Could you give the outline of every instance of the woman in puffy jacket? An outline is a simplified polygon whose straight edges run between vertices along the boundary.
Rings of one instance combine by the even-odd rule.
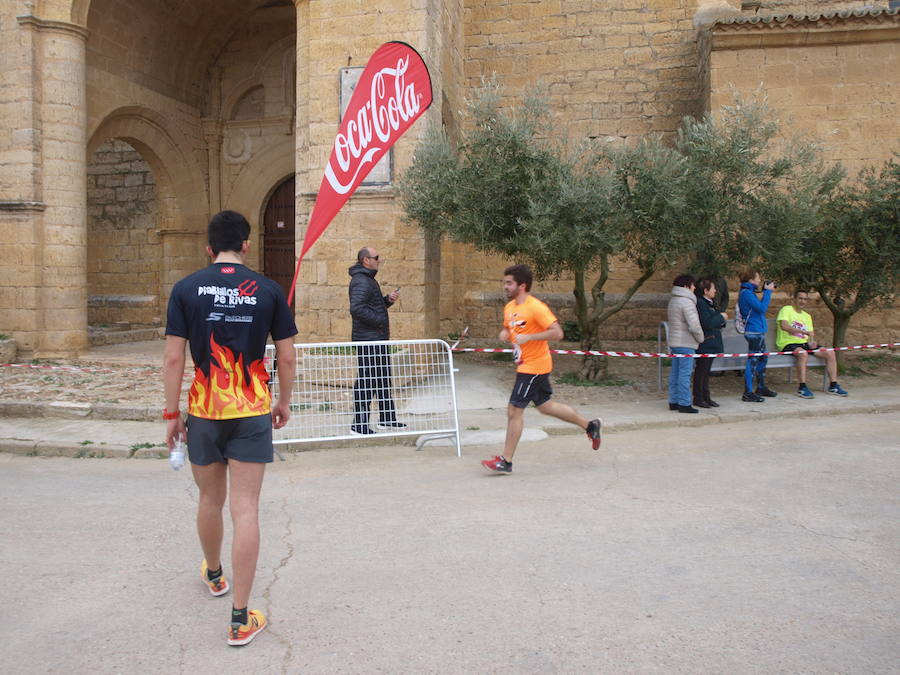
[[[698,282],[696,292],[698,296],[697,305],[699,319],[705,338],[698,347],[697,352],[708,354],[721,353],[724,348],[721,329],[727,324],[727,313],[717,311],[714,300],[718,291],[713,279],[705,278]],[[717,403],[711,399],[709,388],[710,371],[714,357],[697,359],[693,377],[693,405],[702,408],[718,407]]]
[[[680,275],[674,280],[667,311],[668,329],[668,344],[672,354],[694,354],[699,343],[705,339],[700,323],[694,294],[695,280],[691,275]],[[669,384],[669,409],[685,413],[698,413],[697,409],[692,406],[691,376],[694,366],[695,358],[673,358],[670,371]]]

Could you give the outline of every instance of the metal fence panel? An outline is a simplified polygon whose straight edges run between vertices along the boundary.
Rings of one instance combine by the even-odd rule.
[[[382,436],[418,436],[417,449],[426,442],[440,438],[451,438],[455,440],[457,455],[461,455],[452,350],[443,340],[405,340],[397,341],[295,344],[297,371],[291,402],[292,415],[285,427],[274,431],[274,444],[280,444],[338,440],[362,437],[350,431],[354,420],[354,389],[355,385],[362,396],[371,398],[370,425],[373,430],[378,423],[380,412],[377,392],[371,390],[366,378],[357,386],[361,368],[372,363],[362,361],[374,352],[389,355],[391,392],[396,408],[397,421],[406,424],[405,428],[379,430],[371,438]],[[270,345],[267,349],[267,361],[273,398],[278,396],[278,380],[275,372],[274,347]]]

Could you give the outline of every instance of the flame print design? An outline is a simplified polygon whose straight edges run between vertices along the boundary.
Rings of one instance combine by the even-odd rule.
[[[205,374],[199,366],[195,370],[194,380],[188,395],[188,413],[200,418],[221,420],[269,414],[271,396],[267,385],[269,378],[263,359],[252,361],[245,370],[242,355],[236,359],[232,350],[217,343],[211,334],[210,339],[210,350],[209,373]]]

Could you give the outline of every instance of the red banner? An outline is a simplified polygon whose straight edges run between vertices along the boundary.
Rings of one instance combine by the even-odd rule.
[[[375,165],[397,140],[432,103],[431,81],[426,65],[416,50],[403,42],[388,42],[379,47],[369,60],[357,84],[347,107],[324,174],[303,242],[288,300],[289,305],[293,298],[301,261],[306,253],[328,226],[333,218]]]

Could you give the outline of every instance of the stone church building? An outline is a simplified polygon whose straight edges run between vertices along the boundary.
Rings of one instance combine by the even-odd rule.
[[[851,171],[887,160],[900,145],[900,11],[895,0],[868,2],[789,2],[780,0],[53,0],[3,0],[0,13],[0,332],[14,336],[23,354],[44,357],[84,351],[93,333],[148,329],[155,335],[164,323],[167,295],[176,280],[204,264],[205,225],[210,215],[226,207],[244,213],[254,226],[250,265],[287,286],[339,121],[349,81],[380,43],[399,39],[417,48],[430,68],[435,102],[427,114],[398,142],[380,173],[354,195],[303,262],[295,307],[301,341],[348,339],[347,270],[360,246],[373,244],[385,258],[380,277],[387,285],[403,287],[402,299],[392,311],[393,337],[406,338],[446,335],[469,323],[475,335],[496,335],[502,261],[479,255],[464,246],[427,240],[416,227],[403,222],[395,186],[428,122],[439,121],[453,129],[480,78],[495,74],[511,97],[539,80],[549,87],[551,107],[570,137],[606,138],[626,142],[646,134],[674,132],[684,115],[697,115],[729,102],[732,90],[748,94],[760,88],[791,129],[808,130],[827,142],[827,158],[843,162]],[[622,312],[615,322],[622,338],[652,335],[661,312],[639,308]],[[897,311],[860,317],[851,328],[884,338],[898,329]],[[566,299],[570,286],[563,281],[542,285],[542,297]],[[645,286],[646,296],[668,292],[668,273]],[[620,291],[631,274],[623,264],[612,271]]]

